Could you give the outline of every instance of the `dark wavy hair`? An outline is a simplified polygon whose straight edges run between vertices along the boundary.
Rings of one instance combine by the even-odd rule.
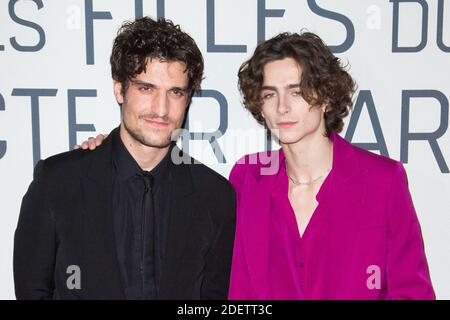
[[[344,126],[343,118],[347,116],[353,105],[352,97],[356,89],[356,85],[352,78],[338,59],[317,35],[309,32],[299,33],[282,33],[258,45],[252,57],[241,65],[238,75],[239,79],[239,88],[243,96],[244,105],[259,123],[265,125],[261,112],[262,103],[261,88],[264,80],[263,76],[264,66],[270,62],[287,58],[293,58],[303,70],[300,82],[300,88],[304,99],[312,106],[318,106],[327,105],[324,116],[326,131],[326,136],[330,136],[331,132],[341,132]]]
[[[122,94],[125,95],[130,80],[145,70],[149,58],[155,58],[165,61],[176,61],[183,62],[186,66],[188,77],[189,103],[195,91],[200,89],[204,67],[204,63],[202,55],[194,40],[186,33],[181,30],[179,25],[175,25],[172,21],[165,19],[159,19],[156,21],[148,17],[144,17],[131,22],[125,22],[120,28],[114,41],[110,59],[112,78],[122,84]]]

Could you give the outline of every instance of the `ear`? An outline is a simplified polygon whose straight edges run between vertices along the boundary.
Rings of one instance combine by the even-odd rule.
[[[113,89],[116,100],[118,104],[122,105],[124,101],[124,98],[122,92],[122,84],[118,81],[114,80],[113,83]]]

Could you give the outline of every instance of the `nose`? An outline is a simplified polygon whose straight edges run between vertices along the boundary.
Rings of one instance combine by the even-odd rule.
[[[285,96],[285,94],[280,94],[279,96],[277,108],[277,112],[281,114],[287,114],[290,110],[290,106],[289,108],[288,102]]]
[[[155,94],[152,100],[151,108],[152,112],[162,118],[167,116],[169,104],[167,95],[161,92]]]

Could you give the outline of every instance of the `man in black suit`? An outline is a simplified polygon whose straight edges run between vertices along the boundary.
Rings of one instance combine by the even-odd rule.
[[[194,92],[199,89],[203,73],[203,58],[193,39],[168,20],[155,21],[149,18],[142,18],[122,26],[114,42],[111,58],[114,93],[121,110],[121,123],[95,151],[76,150],[60,154],[39,162],[35,168],[34,179],[23,199],[14,245],[14,274],[16,298],[21,299],[226,299],[235,229],[235,195],[231,184],[217,173],[192,159],[175,146],[176,132],[182,125]]]

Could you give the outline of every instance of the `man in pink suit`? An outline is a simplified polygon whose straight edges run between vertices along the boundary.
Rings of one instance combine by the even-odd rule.
[[[420,227],[409,191],[406,173],[401,163],[354,146],[338,135],[343,129],[343,119],[350,112],[355,85],[354,81],[318,36],[311,33],[295,34],[283,33],[259,45],[250,59],[241,66],[239,73],[239,85],[244,97],[244,105],[261,124],[265,125],[279,141],[282,150],[244,156],[233,168],[229,178],[237,192],[237,225],[229,293],[229,299],[435,299],[429,274]]]

